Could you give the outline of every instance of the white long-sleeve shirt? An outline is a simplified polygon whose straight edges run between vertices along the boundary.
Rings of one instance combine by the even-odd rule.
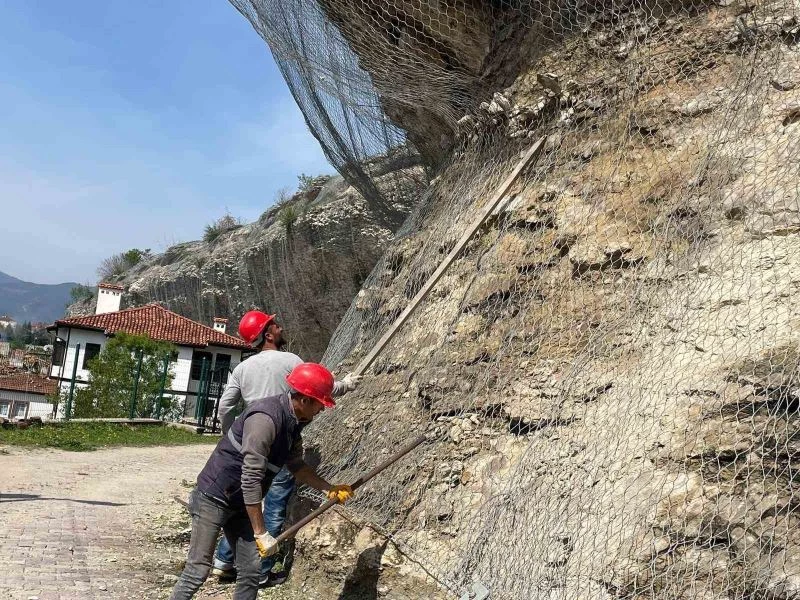
[[[223,433],[227,433],[235,417],[232,411],[242,399],[246,405],[256,400],[291,392],[285,377],[298,365],[304,362],[301,358],[293,353],[275,350],[264,350],[237,365],[231,374],[219,403],[218,415]],[[348,390],[345,383],[338,381],[334,383],[333,396],[340,396]]]

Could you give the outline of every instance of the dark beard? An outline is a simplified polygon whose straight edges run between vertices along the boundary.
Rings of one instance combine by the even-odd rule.
[[[279,350],[283,349],[286,345],[287,341],[281,337],[278,341],[275,342],[276,348]]]

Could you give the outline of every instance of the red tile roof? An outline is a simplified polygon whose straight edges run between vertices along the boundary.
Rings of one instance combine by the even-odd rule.
[[[224,333],[168,310],[157,304],[149,304],[144,306],[103,314],[63,319],[55,322],[55,326],[103,331],[108,336],[120,331],[133,334],[145,334],[156,340],[165,341],[184,346],[203,347],[214,345],[245,350],[252,348],[241,339]]]
[[[99,283],[97,288],[110,289],[115,290],[124,291],[124,286],[116,284],[108,283]]]
[[[29,393],[44,395],[52,395],[56,390],[58,384],[54,381],[38,375],[27,373],[16,373],[16,374],[0,377],[0,390],[28,392]]]

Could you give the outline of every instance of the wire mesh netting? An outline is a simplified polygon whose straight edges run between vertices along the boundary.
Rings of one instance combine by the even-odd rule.
[[[793,2],[578,2],[379,0],[232,0],[270,45],[312,130],[337,168],[372,201],[381,202],[367,158],[392,152],[422,155],[434,179],[362,288],[334,335],[323,361],[344,371],[364,356],[419,290],[534,139],[547,138],[544,154],[516,182],[511,192],[372,366],[360,388],[309,428],[307,438],[320,451],[327,479],[353,480],[414,435],[427,431],[432,440],[363,488],[346,510],[381,527],[405,552],[426,565],[443,589],[460,595],[479,580],[498,598],[800,598],[800,530],[797,511],[800,428],[800,306],[795,299],[800,281],[800,75],[798,5]]]

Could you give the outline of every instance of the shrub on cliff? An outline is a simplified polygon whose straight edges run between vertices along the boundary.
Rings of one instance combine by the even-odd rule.
[[[225,233],[243,227],[240,221],[231,215],[227,213],[213,223],[206,225],[203,237],[204,241],[211,243],[213,242]]]
[[[116,254],[102,261],[96,272],[101,280],[105,280],[117,277],[124,274],[126,271],[139,263],[144,259],[150,256],[151,252],[150,249],[143,249],[134,248],[127,251]]]

